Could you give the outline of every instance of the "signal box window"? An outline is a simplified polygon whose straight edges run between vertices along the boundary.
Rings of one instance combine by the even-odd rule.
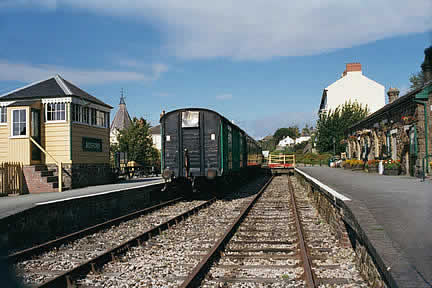
[[[65,103],[47,103],[45,107],[46,107],[46,121],[65,121],[66,117],[65,118],[66,113],[65,108]]]
[[[15,110],[12,110],[12,136],[25,136],[27,135],[26,130],[26,110],[24,109],[19,109]]]
[[[0,107],[0,123],[7,123],[7,107]]]

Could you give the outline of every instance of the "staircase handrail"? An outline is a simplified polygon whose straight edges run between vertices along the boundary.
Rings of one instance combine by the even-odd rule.
[[[45,154],[51,157],[57,165],[58,167],[58,191],[61,192],[62,192],[62,162],[60,161],[58,161],[37,142],[32,136],[29,137],[32,143],[37,147]]]

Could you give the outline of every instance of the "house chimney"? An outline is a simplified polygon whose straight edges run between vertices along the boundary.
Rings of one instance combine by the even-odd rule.
[[[353,63],[348,63],[346,64],[346,68],[344,72],[343,71],[343,76],[346,76],[348,72],[360,72],[362,71],[361,64],[357,62]]]
[[[423,64],[421,66],[423,72],[424,78],[424,83],[426,83],[432,80],[432,46],[429,47],[424,50],[425,56]]]
[[[400,91],[396,88],[392,88],[390,87],[387,93],[388,97],[388,103],[391,103],[397,99],[399,95]]]

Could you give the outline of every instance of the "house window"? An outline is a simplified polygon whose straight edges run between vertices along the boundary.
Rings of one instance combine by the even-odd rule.
[[[0,123],[7,123],[7,107],[0,107]]]
[[[26,109],[18,109],[16,110],[12,110],[12,136],[25,136],[27,135],[26,130]]]
[[[65,103],[47,103],[45,107],[46,107],[46,121],[65,121],[66,117],[64,116],[66,115],[65,110]]]

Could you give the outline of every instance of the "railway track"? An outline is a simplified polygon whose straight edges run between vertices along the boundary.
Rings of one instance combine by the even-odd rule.
[[[214,202],[210,207],[201,210],[198,214],[191,217],[148,241],[144,244],[131,249],[121,257],[104,265],[103,269],[94,273],[90,273],[84,278],[77,281],[77,287],[178,287],[196,265],[222,234],[225,227],[231,223],[249,199],[253,198],[259,188],[263,186],[265,177],[243,187],[229,199]]]
[[[136,226],[127,224],[124,230],[119,228],[124,224],[113,227],[111,234],[92,234],[88,240],[84,237],[44,253],[35,258],[17,263],[16,267],[25,282],[38,287],[231,287],[369,287],[361,277],[354,263],[353,249],[341,247],[329,227],[320,217],[307,198],[305,189],[297,182],[296,178],[284,175],[276,177],[269,181],[264,177],[247,185],[227,199],[221,201],[178,203],[138,218],[142,223]],[[137,230],[146,232],[130,239]],[[116,238],[120,235],[127,235],[129,240],[121,242],[126,238]],[[197,214],[189,217],[193,212],[200,210]]]
[[[13,264],[18,277],[25,285],[40,287],[65,287],[70,284],[74,276],[101,265],[110,260],[124,248],[136,245],[150,235],[154,235],[214,202],[216,200],[183,202],[178,198],[93,226],[49,242],[9,255],[8,262]]]
[[[351,248],[344,248],[339,245],[334,235],[330,232],[329,226],[320,219],[317,212],[309,202],[303,187],[299,185],[294,177],[280,176],[275,178],[265,191],[257,195],[244,208],[219,239],[196,266],[179,287],[328,287],[368,287],[366,282],[362,279],[354,263],[354,253]]]

